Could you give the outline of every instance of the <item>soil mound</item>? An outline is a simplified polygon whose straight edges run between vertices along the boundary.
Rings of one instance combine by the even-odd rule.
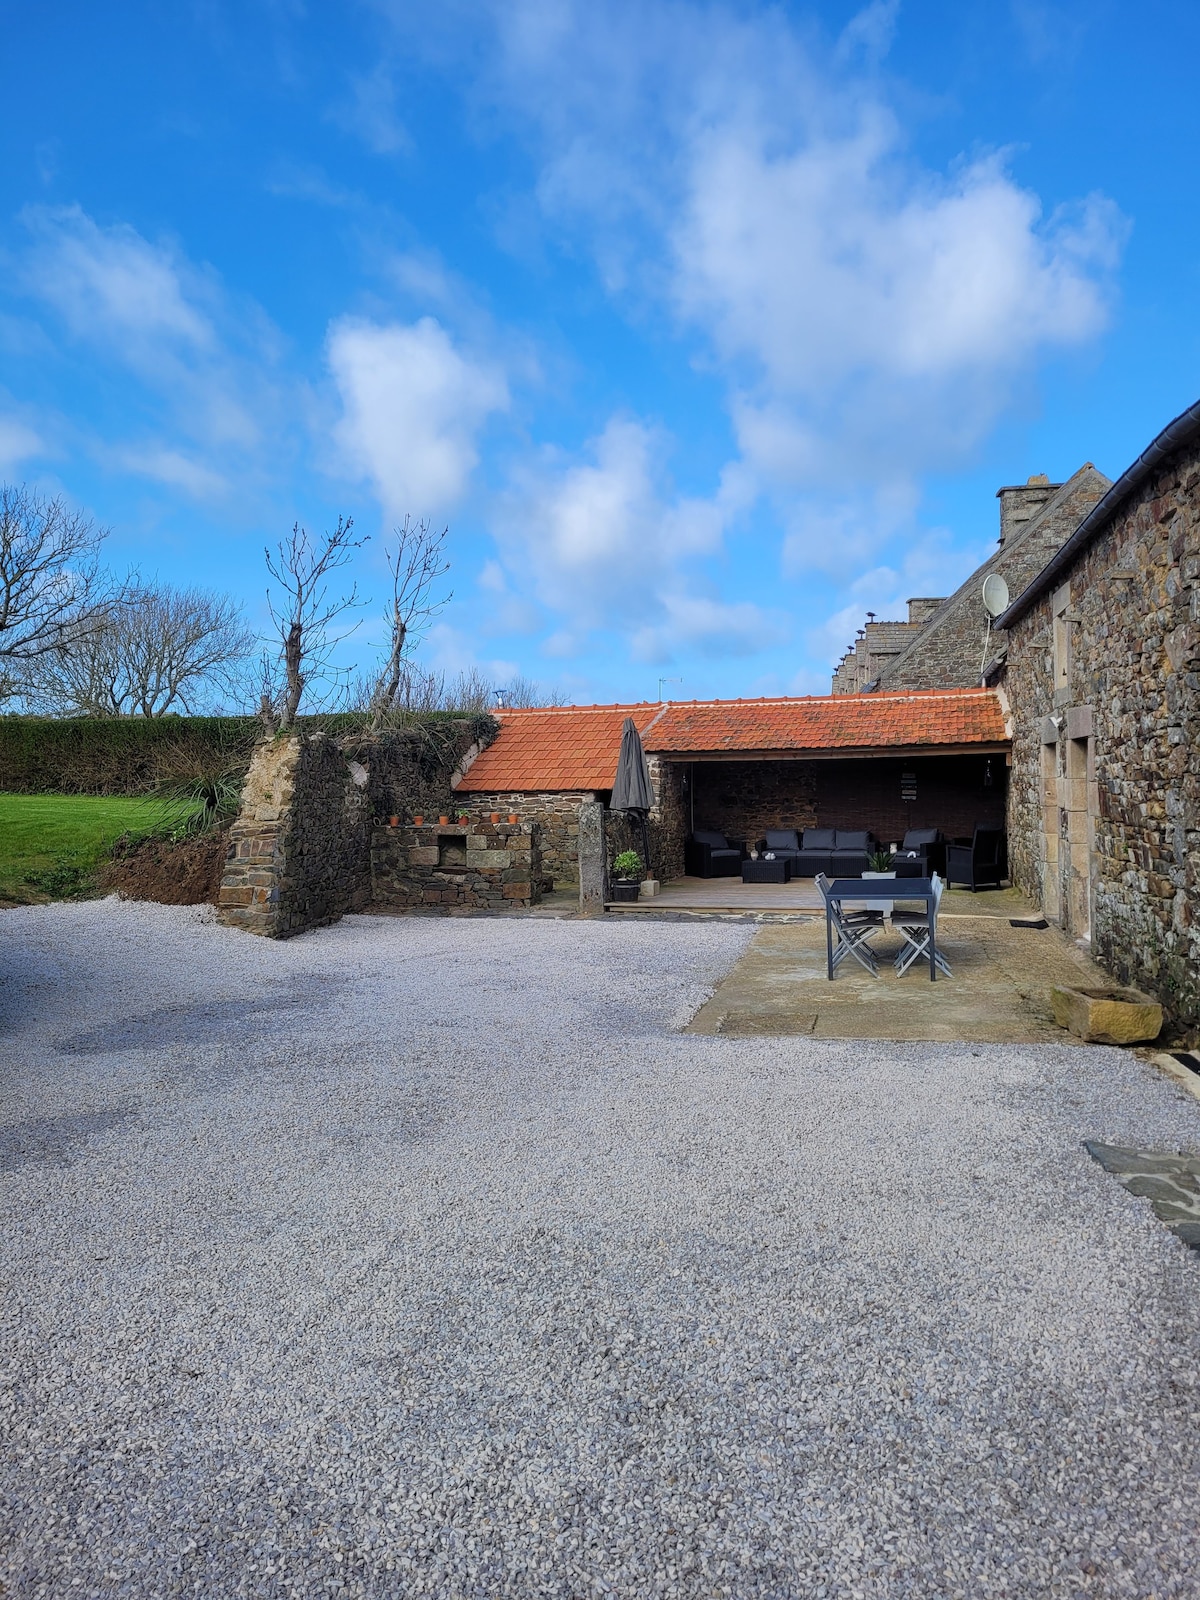
[[[224,829],[176,842],[155,837],[131,842],[119,841],[114,848],[112,859],[100,876],[101,887],[116,891],[123,898],[177,905],[217,903],[228,846],[228,830]]]

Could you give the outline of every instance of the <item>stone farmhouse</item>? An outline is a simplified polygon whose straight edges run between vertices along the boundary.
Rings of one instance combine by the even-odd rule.
[[[1006,657],[994,675],[1010,703],[1013,743],[1009,812],[1010,858],[1014,881],[1040,901],[1047,916],[1089,943],[1095,956],[1116,976],[1155,993],[1176,1022],[1193,1031],[1200,1022],[1200,669],[1200,409],[1199,402],[1169,425],[1106,493],[997,621],[1007,638]]]
[[[1063,485],[1039,477],[999,491],[1001,522],[998,550],[952,596],[940,602],[913,600],[907,622],[868,622],[834,674],[833,693],[892,694],[903,688],[987,686],[1001,694],[1012,739],[1007,818],[1011,880],[1040,903],[1047,918],[1071,932],[1115,976],[1157,995],[1177,1027],[1194,1034],[1200,1025],[1200,939],[1196,919],[1200,839],[1200,402],[1170,424],[1114,484],[1088,462]],[[993,625],[982,603],[983,580],[993,571],[1005,578],[1013,600]]]

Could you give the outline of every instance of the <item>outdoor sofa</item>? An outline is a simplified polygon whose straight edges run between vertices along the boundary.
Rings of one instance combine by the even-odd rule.
[[[723,833],[713,830],[695,830],[685,842],[684,851],[685,871],[686,875],[704,878],[740,876],[746,847],[739,841],[730,841]]]
[[[805,829],[801,840],[795,830],[767,830],[763,850],[791,860],[792,876],[814,877],[820,872],[832,878],[860,876],[868,868],[870,856],[879,848],[873,834],[865,830]]]

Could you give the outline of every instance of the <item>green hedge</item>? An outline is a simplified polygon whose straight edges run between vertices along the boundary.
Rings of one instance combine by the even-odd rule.
[[[230,765],[248,759],[262,727],[254,717],[166,717],[159,719],[51,719],[17,716],[0,717],[0,792],[18,793],[133,795],[149,793],[166,771],[178,771],[194,763]],[[364,728],[366,719],[356,712],[299,718],[300,726],[345,734]],[[418,719],[432,731],[441,722],[492,724],[490,718],[434,712]],[[439,739],[433,738],[432,765],[436,766]]]

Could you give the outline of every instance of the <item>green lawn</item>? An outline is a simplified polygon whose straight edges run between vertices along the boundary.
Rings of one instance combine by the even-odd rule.
[[[180,814],[179,803],[147,798],[0,794],[0,902],[36,902],[89,892],[92,871],[114,841],[124,833],[148,834]]]

